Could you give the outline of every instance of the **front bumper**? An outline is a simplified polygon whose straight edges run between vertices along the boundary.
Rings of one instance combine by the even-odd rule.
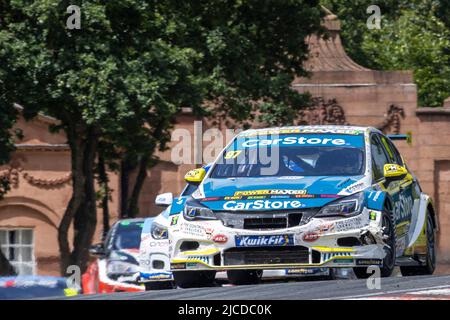
[[[139,255],[139,283],[173,281],[173,276],[171,271],[170,273],[169,250],[169,240],[166,239],[158,240],[153,239],[149,233],[141,238],[141,243]]]
[[[170,262],[172,271],[209,270],[264,269],[264,270],[279,269],[352,267],[368,265],[382,265],[382,261],[385,255],[381,224],[381,212],[365,209],[360,215],[354,217],[337,219],[321,218],[313,218],[306,224],[285,229],[267,230],[262,231],[230,228],[223,225],[221,221],[188,221],[180,214],[177,224],[171,227],[169,234],[171,247]],[[354,245],[345,245],[345,241],[355,241]]]

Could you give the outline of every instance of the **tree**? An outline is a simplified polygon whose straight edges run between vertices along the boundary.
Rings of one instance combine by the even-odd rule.
[[[12,98],[14,95],[14,87],[13,82],[19,80],[15,76],[13,71],[1,58],[2,54],[0,52],[0,166],[9,162],[11,153],[14,149],[14,134],[11,132],[17,116],[17,111],[14,107],[14,101]],[[15,274],[14,269],[0,249],[0,276],[13,275]],[[6,176],[0,176],[0,202],[9,189],[9,182]],[[16,132],[16,136],[20,137],[20,132]],[[0,13],[2,8],[0,4]],[[0,17],[0,26],[2,21]]]
[[[413,70],[415,82],[418,86],[418,101],[420,106],[442,106],[443,100],[450,95],[450,26],[449,22],[450,10],[449,2],[445,0],[382,0],[375,3],[380,7],[381,17],[381,29],[367,29],[366,22],[369,16],[366,10],[374,2],[369,0],[353,0],[344,2],[336,0],[321,0],[323,4],[340,18],[342,22],[342,39],[347,52],[355,61],[362,65],[373,69],[390,70]]]
[[[316,1],[298,0],[205,1],[95,0],[90,1],[18,0],[11,1],[1,0],[3,18],[0,28],[0,58],[13,67],[11,75],[21,79],[17,83],[16,101],[25,107],[25,115],[32,116],[41,111],[60,120],[61,124],[57,129],[65,131],[71,151],[73,193],[59,227],[58,236],[63,274],[69,264],[78,264],[84,272],[96,224],[96,191],[94,187],[96,160],[101,145],[110,143],[122,158],[134,138],[148,139],[157,132],[154,141],[147,142],[160,147],[174,117],[181,107],[192,107],[196,114],[205,115],[214,111],[205,107],[205,101],[212,102],[229,116],[241,121],[249,118],[258,107],[257,100],[276,114],[285,115],[301,107],[304,100],[289,87],[295,75],[307,75],[301,66],[307,55],[306,36],[320,30],[321,11]],[[66,29],[66,9],[71,4],[81,7],[81,29]],[[136,152],[140,159],[152,159],[154,149],[151,145],[147,153]],[[69,247],[68,230],[72,223],[74,228],[73,251]],[[288,116],[282,121],[291,121]]]
[[[418,102],[420,106],[435,107],[442,106],[444,100],[450,96],[450,52],[445,54],[446,50],[450,50],[450,30],[437,18],[432,13],[426,12],[419,14],[417,12],[408,10],[403,12],[400,18],[395,21],[386,21],[383,29],[365,35],[362,48],[366,51],[370,58],[385,69],[393,70],[404,69],[413,70],[415,82],[418,86]]]

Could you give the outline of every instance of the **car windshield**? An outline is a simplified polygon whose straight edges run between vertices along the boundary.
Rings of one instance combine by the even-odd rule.
[[[223,153],[221,157],[214,167],[210,177],[215,178],[246,177],[301,176],[326,176],[349,175],[361,175],[364,171],[364,140],[363,135],[324,135],[310,134],[294,135],[284,135],[244,138],[237,138]]]
[[[126,220],[120,222],[112,239],[113,243],[113,250],[130,249],[139,249],[141,238],[141,234],[143,226],[143,221],[133,222]]]

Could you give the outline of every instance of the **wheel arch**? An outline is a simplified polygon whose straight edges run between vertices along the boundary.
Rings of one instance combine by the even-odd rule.
[[[393,214],[394,206],[394,202],[391,196],[387,193],[386,194],[384,202],[383,207],[388,209],[391,214]]]
[[[436,211],[432,202],[430,198],[429,197],[427,205],[427,209],[430,214],[432,218],[433,226],[436,231],[438,231],[439,225],[438,223]]]

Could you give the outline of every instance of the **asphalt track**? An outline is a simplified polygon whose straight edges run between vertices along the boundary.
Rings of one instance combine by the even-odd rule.
[[[368,289],[367,280],[349,280],[313,281],[267,282],[256,285],[238,286],[220,286],[204,288],[180,289],[152,291],[133,293],[121,293],[94,295],[82,295],[73,297],[69,299],[131,300],[275,300],[279,299],[288,300],[331,299],[431,299],[450,299],[450,276],[426,276],[404,277],[381,278],[380,289]]]

